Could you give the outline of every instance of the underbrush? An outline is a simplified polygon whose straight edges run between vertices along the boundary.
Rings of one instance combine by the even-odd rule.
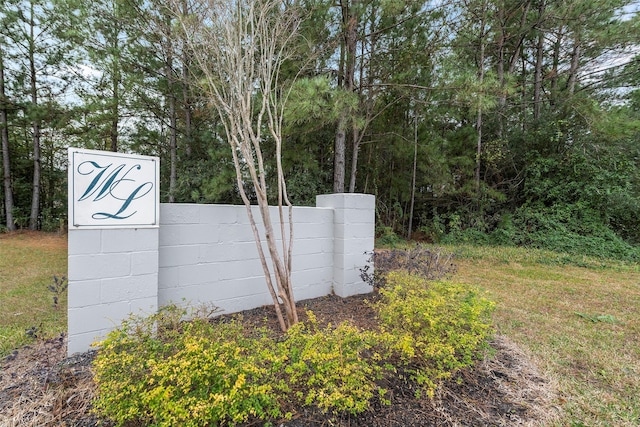
[[[612,225],[606,222],[596,210],[582,203],[545,206],[539,204],[525,205],[518,208],[514,214],[504,214],[496,224],[488,224],[481,221],[476,226],[462,227],[459,221],[453,222],[454,226],[442,227],[448,231],[439,238],[440,243],[453,245],[470,244],[485,246],[515,246],[540,249],[576,256],[585,256],[635,262],[640,261],[640,246],[631,239],[626,240],[616,233]],[[470,218],[467,223],[475,223]]]
[[[295,325],[285,334],[276,338],[266,328],[246,330],[239,319],[213,323],[205,316],[197,316],[189,321],[180,320],[193,314],[175,306],[166,307],[149,318],[131,317],[99,344],[101,348],[93,365],[98,392],[95,407],[98,413],[120,425],[181,426],[232,425],[248,421],[267,423],[292,417],[305,406],[335,414],[347,413],[355,415],[369,409],[374,402],[390,404],[384,384],[389,377],[401,375],[421,394],[432,395],[439,382],[457,370],[471,365],[483,349],[489,334],[493,304],[472,287],[460,284],[428,281],[418,273],[394,272],[389,274],[377,302],[372,304],[379,321],[376,330],[363,330],[347,322],[321,327],[312,312],[307,313],[308,320]]]

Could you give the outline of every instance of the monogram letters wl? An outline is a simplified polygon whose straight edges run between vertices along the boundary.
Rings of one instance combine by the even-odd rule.
[[[77,202],[88,200],[94,202],[109,198],[116,202],[111,212],[93,212],[91,216],[96,220],[112,219],[117,220],[123,220],[131,217],[138,212],[131,204],[136,200],[142,198],[154,189],[154,183],[149,181],[143,182],[136,181],[136,172],[142,168],[140,164],[129,166],[125,164],[101,164],[94,161],[84,161],[77,166],[76,172],[80,175],[87,176],[92,179],[83,193],[77,200]]]
[[[69,225],[70,229],[159,228],[160,197],[159,186],[160,162],[158,157],[69,147],[68,152],[69,165],[68,172],[68,187]]]

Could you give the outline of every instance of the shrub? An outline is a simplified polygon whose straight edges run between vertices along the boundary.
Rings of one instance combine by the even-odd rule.
[[[467,285],[445,282],[429,282],[418,276],[402,271],[388,273],[386,288],[380,289],[381,300],[375,304],[382,330],[391,335],[392,351],[396,353],[415,381],[425,387],[427,394],[432,395],[439,380],[450,377],[452,373],[459,369],[470,366],[483,348],[490,333],[490,317],[494,304],[480,294],[478,290]]]
[[[599,212],[581,202],[562,205],[557,204],[547,207],[539,204],[525,205],[518,209],[514,218],[514,222],[520,231],[516,235],[515,239],[517,243],[527,246],[572,254],[636,261],[640,258],[640,249],[630,244],[614,233],[610,227],[604,224]]]
[[[330,324],[324,329],[319,329],[314,314],[308,311],[309,323],[297,323],[288,332],[282,347],[289,358],[285,371],[288,383],[294,391],[293,395],[300,404],[316,406],[325,412],[329,410],[354,414],[361,413],[369,407],[369,402],[375,394],[382,396],[387,392],[378,386],[375,381],[381,378],[383,370],[379,363],[380,357],[371,351],[377,341],[376,333],[363,331],[345,321],[334,328]]]
[[[422,276],[405,272],[390,272],[386,288],[380,289],[381,299],[373,305],[379,317],[379,329],[364,331],[347,322],[320,328],[313,313],[308,312],[308,321],[294,325],[285,335],[276,340],[270,338],[266,328],[247,332],[238,320],[212,322],[201,316],[187,322],[183,318],[194,315],[174,306],[162,308],[159,313],[145,319],[132,316],[100,343],[101,348],[94,362],[97,397],[94,406],[97,413],[114,421],[117,425],[180,426],[232,425],[243,422],[261,420],[267,422],[292,416],[283,410],[285,404],[289,407],[314,406],[324,412],[358,414],[368,409],[374,399],[387,404],[386,391],[380,384],[392,374],[405,373],[431,396],[440,380],[450,377],[455,370],[471,365],[489,335],[491,304],[474,289],[465,285],[428,281]]]
[[[100,343],[101,349],[94,363],[95,379],[99,395],[94,403],[96,411],[121,425],[134,421],[150,426],[192,426],[239,423],[253,417],[266,419],[280,416],[278,400],[278,384],[273,375],[280,370],[284,361],[273,348],[274,342],[263,337],[251,339],[244,336],[242,326],[235,321],[213,325],[201,317],[189,322],[179,321],[187,313],[173,306],[163,309],[157,314],[146,319],[132,317]]]
[[[377,240],[377,244],[384,246],[391,247],[393,248],[403,241],[395,232],[392,227],[386,226],[380,226],[376,231]]]

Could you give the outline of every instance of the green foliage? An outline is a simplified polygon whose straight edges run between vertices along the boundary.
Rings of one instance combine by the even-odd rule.
[[[377,336],[374,332],[362,331],[347,322],[340,324],[334,328],[329,324],[325,329],[320,329],[313,313],[309,313],[309,323],[297,323],[288,332],[282,348],[289,358],[285,371],[288,383],[293,391],[292,395],[301,405],[314,405],[324,411],[347,412],[353,414],[361,413],[369,407],[370,400],[376,395],[383,396],[386,391],[377,385],[375,381],[382,377],[383,368],[379,363],[381,356],[372,350],[377,341]]]
[[[393,248],[402,242],[402,240],[395,232],[392,227],[386,226],[381,226],[376,230],[377,240],[377,244],[380,246],[389,247]]]
[[[640,249],[631,245],[629,241],[638,241],[637,217],[640,213],[640,199],[635,181],[637,172],[633,158],[635,152],[613,147],[592,147],[568,149],[562,156],[544,156],[535,152],[531,153],[524,190],[527,200],[514,211],[513,223],[517,231],[513,241],[519,244],[569,253],[633,260],[639,259]]]
[[[634,246],[640,239],[637,219],[640,214],[640,196],[638,192],[637,151],[620,142],[610,147],[592,145],[569,148],[560,154],[532,151],[528,154],[525,178],[522,190],[523,200],[517,206],[505,207],[491,216],[487,210],[475,211],[458,207],[454,212],[434,216],[434,224],[438,219],[446,234],[440,241],[448,243],[468,243],[484,245],[519,245],[551,250],[576,255],[594,256],[624,260],[640,260],[640,248]]]
[[[331,87],[329,78],[323,76],[319,76],[314,78],[305,78],[297,80],[293,86],[288,101],[286,114],[285,118],[290,125],[301,125],[303,124],[315,126],[314,127],[332,123],[337,120],[342,108],[354,110],[357,104],[357,98],[351,93],[347,93]]]
[[[442,282],[427,282],[423,277],[404,273],[389,273],[389,286],[381,290],[382,300],[374,305],[380,320],[380,329],[364,331],[347,322],[321,328],[313,313],[308,313],[308,321],[294,325],[285,335],[277,340],[270,338],[265,330],[246,331],[237,320],[212,322],[201,316],[184,323],[185,310],[169,307],[146,319],[132,317],[105,338],[94,364],[95,380],[99,391],[94,406],[98,414],[110,419],[120,426],[135,423],[153,426],[187,426],[232,425],[242,422],[261,420],[267,422],[293,416],[283,408],[315,407],[324,412],[358,414],[370,408],[372,402],[389,403],[386,390],[381,385],[387,377],[399,373],[405,374],[430,396],[441,380],[450,377],[455,370],[471,365],[480,352],[489,333],[492,304],[470,287]]]
[[[96,410],[121,425],[133,420],[152,426],[195,426],[215,424],[233,424],[246,421],[252,417],[272,418],[280,416],[276,390],[278,385],[272,378],[282,365],[283,361],[274,350],[272,341],[262,338],[251,339],[244,337],[242,327],[236,322],[212,324],[205,318],[197,318],[190,322],[180,322],[187,312],[174,307],[165,307],[157,314],[146,319],[132,317],[100,343],[102,348],[94,363],[98,397],[95,403]]]
[[[560,204],[548,207],[539,204],[521,207],[516,213],[514,221],[518,230],[523,230],[516,234],[515,242],[527,246],[572,254],[586,255],[625,260],[640,260],[640,248],[631,245],[613,232],[610,228],[603,224],[600,213],[582,203],[578,202],[573,204]]]
[[[495,305],[480,294],[479,290],[466,285],[447,282],[431,282],[403,271],[390,272],[387,278],[388,286],[379,290],[383,298],[376,305],[382,329],[393,337],[392,349],[398,354],[408,372],[425,390],[431,397],[439,381],[449,377],[457,370],[471,365],[482,349],[491,331],[490,315]]]

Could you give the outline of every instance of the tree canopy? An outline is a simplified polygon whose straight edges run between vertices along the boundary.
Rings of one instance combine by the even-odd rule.
[[[264,156],[264,188],[248,188],[245,196],[255,202],[263,190],[270,200],[276,201],[281,180],[276,172],[281,166],[292,204],[312,205],[316,194],[341,191],[372,193],[377,197],[377,222],[381,232],[438,241],[448,240],[519,244],[637,259],[640,240],[640,20],[634,0],[467,0],[454,2],[427,0],[298,0],[279,4],[303,15],[293,47],[270,88],[255,88],[253,105],[260,105],[266,89],[286,96],[280,140],[268,131],[269,121],[255,122]],[[227,121],[200,90],[202,82],[211,78],[202,67],[202,53],[180,29],[181,16],[205,17],[206,2],[117,0],[82,2],[73,0],[7,0],[0,5],[0,126],[2,133],[3,208],[0,215],[3,227],[58,229],[66,219],[65,149],[70,146],[154,154],[161,158],[163,200],[168,202],[237,203],[242,201],[228,142]],[[282,165],[276,161],[281,146]]]

